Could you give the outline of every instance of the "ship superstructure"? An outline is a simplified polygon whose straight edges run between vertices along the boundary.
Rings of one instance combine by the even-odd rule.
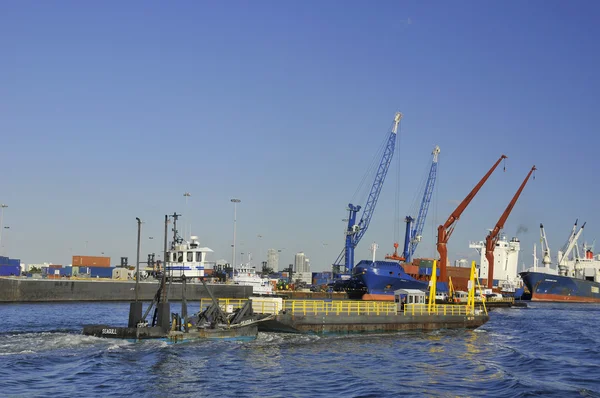
[[[506,235],[501,233],[494,249],[494,273],[493,286],[498,288],[502,293],[514,293],[516,289],[522,287],[522,281],[518,274],[518,263],[520,248],[520,242],[517,237],[507,240]],[[485,241],[469,242],[469,248],[475,249],[480,256],[478,271],[478,278],[487,280],[489,276],[489,264],[486,255],[486,245]]]

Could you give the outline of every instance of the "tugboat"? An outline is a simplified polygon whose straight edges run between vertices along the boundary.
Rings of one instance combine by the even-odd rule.
[[[128,327],[102,325],[85,325],[82,333],[90,336],[133,340],[150,339],[161,339],[171,342],[181,342],[200,339],[254,339],[257,335],[259,322],[269,319],[268,315],[254,314],[252,308],[252,300],[248,300],[243,307],[225,313],[204,281],[203,256],[207,248],[200,248],[196,238],[186,245],[178,234],[176,226],[178,215],[173,214],[173,242],[170,251],[166,251],[167,265],[167,272],[163,272],[161,282],[152,302],[142,316],[142,302],[138,299],[139,277],[136,281],[136,300],[130,304]],[[186,286],[188,279],[198,280],[203,284],[212,300],[212,305],[190,316],[187,315]],[[181,309],[181,313],[171,313],[167,294],[168,284],[175,281],[183,283]],[[153,317],[148,321],[148,316],[154,307]],[[169,216],[165,216],[165,234]],[[191,278],[186,275],[186,271],[191,273]]]
[[[166,270],[169,276],[178,279],[185,277],[188,281],[195,282],[204,277],[206,254],[214,251],[207,247],[200,247],[199,241],[197,236],[191,236],[189,242],[177,236],[170,250],[167,255]]]

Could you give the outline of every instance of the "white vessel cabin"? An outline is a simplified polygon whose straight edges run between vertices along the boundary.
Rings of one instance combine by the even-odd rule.
[[[259,276],[256,272],[256,269],[248,264],[243,264],[234,270],[233,277],[232,279],[234,284],[241,285],[252,286],[254,295],[273,295],[273,287],[269,279],[264,277]]]
[[[173,249],[167,252],[166,272],[169,277],[185,277],[189,279],[204,277],[204,272],[206,264],[206,254],[214,251],[207,247],[200,247],[197,236],[191,236],[190,242],[184,241],[180,244],[176,244]]]

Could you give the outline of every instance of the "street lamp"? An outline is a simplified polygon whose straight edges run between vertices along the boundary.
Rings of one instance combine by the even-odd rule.
[[[237,204],[241,202],[241,200],[236,198],[232,198],[230,201],[235,204],[234,205],[234,216],[233,235],[232,256],[232,272],[233,272],[232,276],[235,272],[235,266],[236,254],[235,250],[236,236],[236,226],[237,212],[236,214],[237,208]]]
[[[186,191],[183,195],[185,198],[185,212],[187,213],[188,198],[191,197],[191,193],[187,192]],[[187,220],[189,219],[189,215],[186,215],[187,218],[184,218],[186,221],[184,225],[184,239],[186,238],[187,232],[187,228],[188,224]],[[189,223],[190,235],[187,236],[191,236],[191,223]]]
[[[138,226],[137,239],[137,246],[136,267],[136,276],[135,297],[135,302],[138,302],[139,294],[139,270],[140,248],[141,226],[142,222],[140,218],[136,217],[137,222]]]
[[[3,228],[3,217],[4,209],[8,207],[8,205],[4,204],[0,204],[0,248],[1,246],[1,240]]]

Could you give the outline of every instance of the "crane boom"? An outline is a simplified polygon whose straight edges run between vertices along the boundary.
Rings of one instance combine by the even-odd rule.
[[[361,208],[361,205],[354,205],[350,203],[348,206],[349,215],[344,249],[337,258],[334,266],[339,267],[342,257],[344,257],[345,272],[350,272],[354,264],[354,250],[367,230],[373,214],[394,152],[398,126],[403,114],[399,112],[395,114],[393,126],[390,133],[372,186],[363,212],[359,222],[356,224],[356,217]]]
[[[566,248],[564,252],[559,253],[558,264],[560,266],[564,266],[567,259],[577,242],[580,236],[584,229],[586,223],[584,222],[580,229],[576,233],[572,233],[567,244]],[[575,223],[574,229],[576,228],[577,222]]]
[[[508,158],[503,154],[498,160],[479,182],[458,206],[449,217],[445,224],[438,226],[437,249],[440,256],[440,282],[447,282],[447,243],[454,229],[456,222],[469,204],[502,160]]]
[[[551,264],[551,254],[550,250],[546,236],[545,230],[542,223],[540,223],[540,239],[543,253],[542,264],[543,264],[545,268],[549,268]]]
[[[405,261],[410,262],[422,237],[422,233],[425,223],[425,221],[432,196],[437,174],[438,156],[440,152],[439,146],[436,146],[432,152],[433,158],[427,182],[424,191],[423,197],[415,225],[415,227],[410,234],[410,239],[405,239],[404,253]],[[409,246],[407,248],[407,241],[409,242]],[[410,215],[406,218],[409,219]]]
[[[518,199],[529,179],[531,175],[536,169],[535,164],[529,172],[519,188],[501,216],[494,228],[486,237],[486,253],[485,255],[488,262],[488,288],[491,289],[493,285],[494,257],[494,250],[499,238],[499,233],[504,227],[506,221]]]

